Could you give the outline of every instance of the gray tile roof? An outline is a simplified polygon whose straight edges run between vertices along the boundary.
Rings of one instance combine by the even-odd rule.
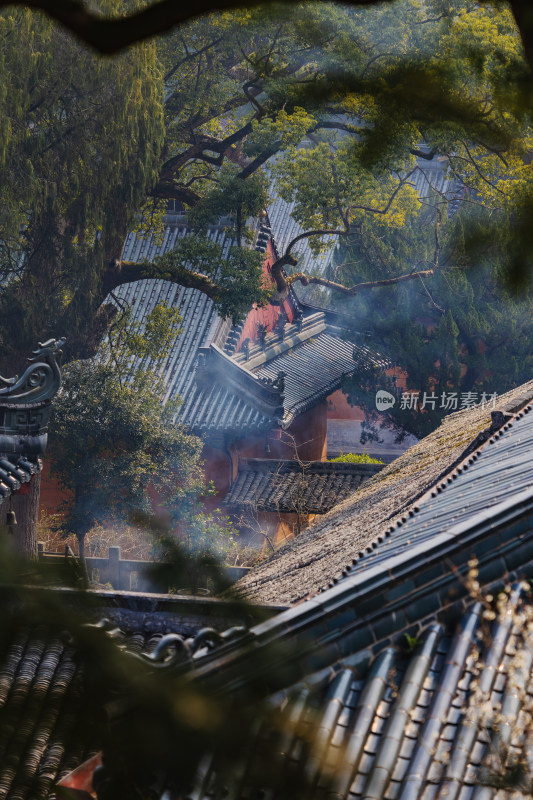
[[[122,301],[133,304],[135,321],[143,320],[156,304],[163,302],[178,308],[184,320],[183,331],[169,350],[169,354],[162,367],[161,374],[166,386],[165,400],[181,398],[183,402],[175,419],[200,435],[210,431],[251,429],[260,430],[267,429],[271,422],[260,411],[250,406],[239,396],[220,385],[214,385],[208,390],[200,389],[195,380],[195,371],[200,347],[210,343],[222,323],[217,314],[210,299],[197,290],[187,289],[161,280],[145,280],[119,287],[116,294]]]
[[[21,631],[11,644],[0,673],[0,717],[3,723],[0,738],[0,791],[3,797],[46,798],[56,777],[67,771],[78,762],[84,750],[75,732],[76,715],[83,705],[80,688],[80,674],[66,645],[58,640],[48,640],[38,629],[29,633]],[[68,703],[72,710],[58,723],[63,702]]]
[[[34,462],[20,456],[0,456],[0,503],[18,491],[22,485],[29,482],[41,469],[41,463],[37,458]]]
[[[505,403],[524,406],[488,439],[480,434],[461,462],[407,509],[400,524],[389,528],[361,556],[354,559],[330,588],[252,629],[241,643],[219,650],[198,665],[199,684],[227,686],[238,696],[265,680],[272,693],[271,703],[283,713],[277,763],[269,762],[270,772],[278,774],[295,769],[306,794],[334,798],[425,800],[431,797],[480,800],[496,796],[482,786],[499,759],[490,760],[495,753],[520,755],[519,720],[531,701],[526,689],[533,673],[533,650],[527,621],[531,618],[530,582],[533,575],[533,472],[530,455],[533,442],[533,404],[523,402],[533,387],[529,384],[507,397]],[[254,783],[253,769],[245,769],[245,795],[250,796],[267,785]],[[499,613],[490,599],[505,589],[506,606]],[[217,785],[216,759],[208,785]],[[204,798],[204,784],[198,784],[198,799]],[[226,785],[232,785],[232,777],[224,774]],[[468,581],[473,564],[477,573]]]
[[[363,481],[380,471],[382,465],[366,464],[336,463],[316,461],[281,461],[269,459],[242,459],[239,463],[239,468],[237,476],[221,505],[230,508],[245,508],[251,506],[255,509],[273,512],[293,512],[319,514],[325,513],[356,490]]]
[[[340,338],[333,333],[333,329],[326,329],[315,337],[303,343],[298,347],[273,358],[253,372],[261,379],[274,379],[281,370],[285,375],[284,427],[288,427],[296,416],[324,400],[327,396],[340,387],[344,376],[354,371],[354,353],[361,367],[374,363],[386,364],[385,360],[363,345],[355,345]]]
[[[16,631],[10,642],[4,637],[2,651],[3,660],[0,666],[0,795],[11,800],[44,800],[48,798],[55,782],[76,767],[91,752],[91,742],[88,734],[89,726],[80,724],[80,718],[88,718],[82,669],[64,635],[55,635],[40,625],[32,629]],[[131,635],[122,637],[124,645],[135,652],[154,647],[160,636]]]
[[[490,520],[493,508],[507,501],[511,503],[527,489],[533,488],[533,419],[532,406],[528,405],[512,418],[479,449],[471,454],[424,495],[409,507],[388,531],[390,535],[376,549],[368,548],[357,558],[355,567],[357,571],[378,566],[388,558],[406,551],[414,545],[421,545],[432,541],[436,535],[445,532],[457,524],[467,525],[469,521],[484,516]]]
[[[132,653],[152,653],[166,634],[183,641],[186,648],[193,650],[201,644],[200,633],[217,636],[213,628],[223,632],[217,635],[224,641],[226,627],[241,625],[244,611],[233,604],[218,603],[211,598],[202,598],[91,591],[83,593],[63,587],[58,597],[53,589],[36,588],[36,595],[26,586],[23,596],[28,606],[23,612],[21,626],[20,608],[14,600],[18,592],[12,587],[2,589],[2,619],[0,655],[0,796],[6,800],[47,800],[55,783],[78,766],[102,744],[93,740],[95,704],[107,700],[104,696],[95,696],[95,688],[86,684],[84,666],[90,648],[77,653],[73,639],[60,625],[73,625],[73,632],[86,619],[94,625],[104,614],[107,620],[97,625],[108,631],[121,647]],[[53,624],[52,614],[57,602],[65,612],[60,623]],[[271,616],[276,609],[263,609],[256,612],[259,619]],[[36,609],[45,609],[38,624],[33,622]],[[87,638],[80,638],[87,648]]]
[[[479,589],[495,596],[509,583],[533,577],[533,483],[519,476],[520,471],[530,473],[526,456],[533,426],[533,408],[528,404],[507,426],[462,461],[450,482],[437,481],[435,493],[419,499],[406,547],[397,546],[409,523],[390,530],[374,546],[379,558],[360,571],[357,560],[333,587],[248,629],[214,636],[214,648],[196,648],[188,678],[190,686],[230,700],[235,709],[260,692],[269,698],[267,716],[255,720],[237,764],[228,768],[227,751],[207,753],[194,785],[186,793],[198,800],[213,796],[274,797],[287,786],[298,787],[304,796],[373,800],[427,800],[431,797],[482,800],[484,758],[492,752],[485,724],[492,719],[493,745],[518,749],[520,742],[512,740],[520,710],[531,703],[526,690],[531,679],[533,656],[531,638],[525,620],[530,619],[528,583],[506,591],[508,607],[487,626],[488,601],[479,602]],[[531,383],[506,401],[517,405],[531,390]],[[481,492],[472,515],[469,508],[476,479]],[[478,586],[466,582],[475,558]],[[181,672],[184,661],[168,660],[166,669]],[[492,483],[486,483],[490,458],[493,462]],[[431,538],[424,538],[425,524],[433,525]]]
[[[391,546],[384,557],[358,572],[357,564],[348,566],[344,577],[331,588],[251,629],[241,642],[214,653],[198,663],[197,681],[202,685],[227,687],[237,697],[264,681],[272,693],[271,704],[282,713],[281,736],[274,747],[278,761],[269,761],[269,771],[275,776],[295,767],[304,795],[371,800],[422,800],[433,796],[482,799],[496,796],[482,791],[491,754],[506,749],[518,756],[522,740],[515,733],[520,715],[530,704],[527,688],[533,671],[533,651],[527,620],[531,618],[529,582],[533,575],[533,488],[509,472],[512,448],[528,446],[533,407],[529,406],[480,451],[478,458],[435,498],[431,519],[439,517],[437,505],[447,491],[461,496],[461,482],[492,449],[494,493],[481,491],[481,499],[494,499],[496,504],[471,515],[467,512],[436,527],[427,542],[412,533],[405,549],[396,548],[398,531],[386,534]],[[246,762],[244,796],[268,789],[268,784],[254,783],[254,772]],[[505,608],[489,617],[485,614],[493,607],[487,595],[497,596],[508,584]],[[204,798],[207,786],[217,786],[217,763],[214,759],[209,783],[198,783],[196,797]],[[467,586],[473,558],[478,572]],[[509,456],[501,461],[495,447],[500,446]],[[225,784],[231,786],[234,777],[224,773]],[[497,497],[499,484],[510,489]],[[520,450],[514,449],[515,460],[520,461]]]
[[[143,322],[158,302],[178,309],[183,319],[183,331],[177,338],[161,368],[161,375],[166,387],[165,400],[179,398],[183,401],[177,416],[177,421],[189,427],[200,436],[219,431],[265,430],[271,425],[270,420],[256,408],[249,406],[244,399],[220,385],[213,385],[207,390],[199,387],[195,380],[195,372],[200,348],[208,346],[224,334],[228,327],[218,315],[211,299],[196,289],[188,289],[163,280],[150,279],[120,286],[114,293],[119,300],[132,305],[134,322]],[[162,242],[154,241],[152,237],[142,238],[131,232],[127,237],[123,253],[124,260],[138,261],[145,259],[152,259],[173,249],[178,239],[191,234],[185,224],[166,228]],[[233,243],[221,228],[211,228],[209,234],[210,238],[222,246],[225,252]]]
[[[176,339],[160,369],[165,388],[165,400],[181,398],[182,402],[176,420],[204,438],[264,431],[279,424],[288,427],[296,415],[319,403],[340,386],[343,375],[354,370],[354,351],[358,354],[360,363],[386,362],[364,345],[354,345],[341,339],[339,330],[326,324],[322,313],[309,313],[282,331],[268,334],[264,347],[251,345],[248,359],[241,353],[231,356],[234,346],[224,351],[227,357],[226,370],[231,371],[231,359],[264,384],[276,379],[280,370],[286,373],[283,412],[279,419],[251,397],[245,386],[234,382],[228,386],[223,370],[219,370],[218,378],[200,385],[195,378],[199,354],[207,348],[223,347],[226,341],[240,334],[219,317],[212,301],[198,290],[184,288],[164,280],[150,279],[119,286],[110,300],[131,305],[133,321],[142,323],[157,303],[164,303],[179,310],[183,320],[183,331]],[[124,247],[123,258],[130,261],[150,260],[171,250],[179,239],[191,234],[184,221],[167,228],[161,241],[129,233]],[[224,252],[233,244],[220,226],[209,230],[210,239],[222,245]],[[269,235],[264,227],[258,247],[264,249]]]
[[[275,696],[271,704],[280,712],[277,731],[266,725],[253,737],[239,774],[224,771],[224,786],[239,785],[243,797],[274,793],[273,786],[280,788],[291,778],[305,796],[375,800],[427,800],[435,796],[467,800],[495,797],[494,789],[483,795],[483,768],[497,741],[503,747],[515,744],[511,752],[519,753],[513,731],[520,709],[528,706],[525,689],[533,656],[530,645],[524,646],[524,672],[510,676],[514,656],[509,648],[521,625],[505,619],[495,620],[490,634],[478,639],[484,608],[479,602],[472,605],[451,629],[437,622],[428,625],[414,649],[384,646],[367,667],[354,668],[349,656],[315,686],[310,680]],[[502,709],[498,733],[491,746],[485,727],[469,723],[465,710],[471,706],[471,718],[475,718],[478,679],[493,709]],[[212,796],[213,789],[221,789],[216,770],[221,768],[215,756],[210,763],[209,773],[197,781],[194,796],[199,800]],[[259,771],[253,760],[265,752],[264,741],[270,741],[268,771]],[[480,680],[476,674],[480,663],[485,666]],[[516,605],[520,603],[518,592],[511,598]],[[495,710],[493,720],[500,719]]]
[[[439,527],[475,513],[480,504],[498,503],[512,492],[533,482],[533,473],[518,438],[510,436],[512,431],[530,429],[529,414],[482,451],[475,463],[455,477],[454,469],[463,458],[465,452],[481,433],[491,429],[491,410],[476,407],[449,415],[438,429],[415,445],[371,480],[354,495],[317,520],[305,531],[248,573],[236,586],[257,602],[294,603],[336,581],[353,559],[361,560],[361,569],[382,560],[382,554],[407,549],[412,536],[420,537],[422,543],[429,541]],[[511,413],[526,405],[533,397],[533,381],[498,398],[496,408]],[[428,489],[430,493],[412,519],[409,514]],[[403,524],[388,538],[391,527],[407,515],[409,521]],[[450,482],[445,489],[437,489],[445,479]],[[509,443],[509,451],[502,447],[503,436]],[[502,464],[502,480],[497,479]],[[431,497],[431,491],[437,492],[438,498]]]

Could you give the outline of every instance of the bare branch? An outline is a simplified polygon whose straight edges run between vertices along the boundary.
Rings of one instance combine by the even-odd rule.
[[[505,196],[505,192],[500,189],[489,179],[484,175],[476,161],[473,157],[465,141],[462,139],[462,143],[468,155],[468,158],[454,154],[453,159],[464,161],[472,165],[477,173],[483,181],[493,189]]]
[[[417,273],[417,274],[423,287],[425,292],[434,308],[442,315],[446,313],[444,309],[443,309],[437,304],[432,296],[423,280],[421,273]]]
[[[176,73],[178,69],[186,63],[201,55],[209,49],[215,46],[222,41],[223,37],[221,36],[198,50],[191,53],[187,53],[187,55],[176,63],[164,76],[164,81],[167,82]]]
[[[377,209],[370,207],[361,205],[353,206],[348,209],[348,214],[352,211],[360,210],[368,212],[368,213],[384,215],[388,212],[393,202],[403,186],[409,183],[409,180],[417,168],[412,169],[406,176],[400,179],[398,185],[389,198],[384,208],[382,209]]]
[[[310,284],[314,284],[326,287],[348,296],[354,296],[360,292],[368,289],[392,285],[422,277],[428,276],[434,274],[434,269],[413,272],[392,278],[359,283],[351,287],[347,287],[342,284],[327,279],[320,276],[313,276],[302,273],[295,273],[287,278],[289,286],[296,282],[300,282],[305,286]]]

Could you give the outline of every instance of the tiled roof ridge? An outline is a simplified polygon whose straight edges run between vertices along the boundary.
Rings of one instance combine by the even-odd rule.
[[[247,356],[242,350],[232,356],[233,360],[251,370],[268,363],[272,359],[302,344],[325,330],[326,326],[324,319],[324,313],[319,311],[304,316],[299,320],[285,325],[282,338],[276,331],[267,334],[264,347],[258,344],[251,345]]]
[[[269,709],[276,708],[275,721],[259,711],[237,765],[228,764],[224,745],[204,758],[188,793],[199,800],[227,794],[246,797],[277,796],[278,782],[269,776],[298,777],[298,787],[312,796],[360,800],[425,800],[446,794],[458,799],[493,797],[485,791],[486,768],[493,764],[484,757],[510,745],[512,754],[521,746],[511,736],[517,719],[528,707],[527,687],[532,659],[531,643],[521,637],[521,627],[517,616],[529,601],[523,587],[516,584],[508,588],[507,614],[497,614],[488,636],[484,630],[484,603],[468,598],[452,621],[430,621],[417,633],[415,645],[382,643],[362,653],[352,632],[337,644],[345,654],[328,667],[314,672],[313,656],[302,630],[302,654],[311,672],[290,684],[297,669],[271,669],[266,682],[271,687],[282,684],[276,695],[269,697]],[[203,667],[201,652],[193,654],[198,669],[189,675],[193,684],[200,678],[220,691],[235,696],[267,668],[254,660],[253,646],[235,671],[231,665],[233,653],[223,644],[223,654]],[[480,698],[488,698],[494,709],[494,725],[490,738],[476,715],[467,713]],[[164,646],[151,643],[146,657],[153,663],[153,655]],[[263,758],[268,771],[257,769],[257,758]],[[265,651],[263,661],[272,665],[272,652]],[[318,632],[322,649],[327,638],[323,630]],[[272,749],[265,749],[266,742],[274,742]],[[338,618],[339,628],[347,624]],[[266,644],[261,636],[259,646]]]
[[[338,335],[347,330],[354,334],[364,338],[372,339],[372,331],[364,331],[354,327],[353,323],[355,319],[351,315],[341,312],[334,308],[330,308],[306,301],[298,298],[298,304],[303,314],[307,314],[320,312],[324,314],[325,321],[328,329],[338,332]]]
[[[201,362],[196,369],[195,378],[198,384],[210,386],[217,377],[224,387],[228,389],[248,404],[254,407],[266,416],[277,418],[283,416],[283,390],[272,385],[268,385],[266,381],[256,376],[216,345],[212,344],[209,347],[198,349]]]
[[[368,463],[335,462],[315,460],[311,461],[303,460],[283,459],[249,458],[239,458],[239,469],[248,470],[256,470],[268,472],[274,469],[278,469],[295,470],[299,469],[317,474],[324,473],[372,474],[376,473],[376,467],[383,465]]]
[[[295,417],[323,401],[330,394],[341,386],[343,377],[352,365],[352,356],[344,371],[338,372],[323,385],[301,398],[291,400],[287,393],[287,381],[284,390],[276,385],[280,373],[272,372],[276,359],[298,354],[301,347],[322,343],[322,349],[328,336],[340,343],[344,348],[356,351],[358,346],[347,342],[339,335],[340,331],[325,324],[323,312],[317,312],[304,318],[301,333],[298,322],[285,326],[283,341],[275,334],[270,334],[271,343],[264,351],[260,350],[247,359],[243,353],[231,355],[213,342],[207,346],[198,348],[200,363],[196,370],[195,379],[200,386],[213,384],[213,373],[219,379],[220,384],[284,429],[291,425]],[[359,351],[366,360],[373,355],[366,346],[359,346]],[[270,376],[258,373],[271,368]],[[285,365],[285,377],[289,368]]]
[[[514,421],[521,418],[532,410],[533,406],[527,400],[525,405],[513,415],[506,415],[502,412],[492,412],[491,416],[501,415],[493,419],[493,423],[486,431],[482,431],[448,469],[444,470],[434,482],[408,504],[394,514],[394,521],[371,542],[366,545],[365,550],[359,553],[341,573],[343,577],[346,570],[350,571],[362,557],[383,542],[383,538],[391,535],[395,529],[400,528],[407,519],[417,514],[423,504],[433,499],[442,492],[465,470],[477,460],[482,450],[491,445],[506,431],[511,427]],[[328,584],[328,589],[338,582],[338,578],[334,577]],[[324,589],[317,589],[318,593]]]
[[[405,633],[417,637],[426,626],[440,619],[453,621],[472,601],[465,579],[473,554],[478,560],[478,583],[487,589],[533,576],[533,533],[527,519],[533,511],[533,486],[516,495],[438,534],[429,542],[416,543],[401,553],[389,556],[383,563],[358,573],[346,574],[345,579],[318,595],[299,603],[252,628],[232,648],[226,647],[213,656],[220,659],[215,665],[209,657],[199,667],[201,676],[211,674],[217,680],[225,681],[228,690],[238,690],[243,681],[241,647],[252,649],[259,665],[261,648],[272,643],[293,642],[294,648],[290,651],[279,646],[279,653],[286,671],[301,669],[305,676],[327,668],[347,656],[353,656],[352,667],[366,666],[379,649],[398,642]],[[276,680],[274,665],[270,664],[265,680]],[[230,675],[220,675],[220,669],[224,672],[228,667]],[[292,664],[286,658],[291,652]],[[294,683],[301,679],[294,674]]]
[[[398,539],[385,539],[384,534],[398,515],[406,515],[414,496],[421,496],[432,486],[448,465],[452,465],[476,439],[478,432],[491,426],[490,409],[478,406],[447,415],[435,431],[415,445],[377,475],[368,479],[363,487],[312,523],[306,530],[278,550],[237,583],[236,589],[255,600],[295,604],[323,589],[334,579],[337,583],[355,555],[365,555],[357,570],[366,569],[373,563],[383,561],[388,551],[405,549],[411,533],[410,527],[416,524],[416,536],[423,534],[418,517],[410,518],[410,525],[400,528]],[[500,395],[497,408],[515,414],[533,397],[533,380]],[[460,497],[450,506],[452,497],[449,493],[447,517],[460,518]],[[506,469],[513,469],[516,483],[524,487],[527,478],[520,479],[520,468],[511,459]],[[424,505],[423,521],[431,518],[430,505]],[[528,442],[533,436],[532,427],[528,421]],[[470,473],[467,469],[463,478],[471,484]],[[482,501],[474,504],[475,510],[484,507]],[[489,492],[492,484],[487,477],[485,484]],[[501,497],[505,494],[500,489],[495,495]],[[453,508],[459,504],[455,516]]]
[[[0,453],[0,503],[7,498],[20,489],[22,484],[28,483],[42,468],[42,463],[40,459],[33,461],[23,456],[13,457],[13,454],[4,454]]]
[[[414,507],[414,504],[434,495],[435,490],[440,491],[447,485],[443,481],[453,474],[457,475],[462,471],[461,467],[465,468],[475,460],[480,452],[487,443],[491,443],[493,436],[504,426],[506,422],[512,419],[512,415],[499,411],[492,411],[491,416],[492,421],[490,426],[479,433],[475,438],[450,465],[445,468],[430,484],[417,494],[412,497],[403,507],[394,512],[389,519],[394,519],[403,514],[407,510]],[[436,489],[440,485],[442,489]]]
[[[365,549],[352,559],[351,563],[346,565],[340,576],[345,577],[346,571],[351,571],[360,559],[372,551],[405,522],[420,511],[421,506],[441,493],[465,470],[474,463],[485,448],[491,445],[506,431],[511,427],[514,421],[521,418],[532,410],[533,397],[522,405],[520,410],[511,415],[507,415],[500,411],[492,412],[493,422],[489,428],[481,432],[456,460],[447,469],[443,471],[433,483],[418,495],[412,498],[409,503],[394,513],[393,517],[388,519],[389,525],[380,531],[374,540],[366,544]],[[339,577],[335,576],[327,585],[329,589],[338,582]],[[316,592],[310,593],[309,598],[323,591],[326,587],[321,587]]]
[[[326,325],[323,330],[301,342],[296,346],[274,356],[263,364],[255,367],[253,371],[259,376],[272,380],[282,371],[286,375],[285,386],[284,409],[282,428],[287,429],[292,423],[295,417],[322,402],[333,392],[341,387],[344,376],[351,373],[367,364],[389,366],[387,362],[378,354],[374,353],[365,345],[358,345],[342,337],[339,329]],[[322,312],[320,312],[319,321],[322,326]]]
[[[359,347],[343,340],[340,328],[325,323],[323,310],[311,309],[306,313],[299,313],[300,321],[285,326],[281,341],[280,332],[267,336],[265,351],[250,347],[253,360],[244,361],[244,356],[231,357],[242,331],[220,318],[211,300],[195,289],[190,289],[159,279],[147,279],[119,287],[116,293],[124,302],[133,304],[135,322],[142,322],[155,303],[164,301],[179,309],[184,319],[184,328],[160,369],[165,385],[165,401],[178,396],[183,400],[175,421],[187,426],[204,440],[219,444],[222,436],[229,432],[233,437],[243,430],[263,431],[273,426],[289,427],[295,417],[320,403],[341,384],[343,374],[354,369],[352,354]],[[172,249],[190,230],[181,217],[172,228],[167,226],[161,244],[149,236],[143,239],[130,232],[124,245],[123,258],[131,261],[149,260]],[[225,356],[224,370],[220,369],[220,380],[202,382],[201,368],[196,367],[202,355],[214,356],[217,362],[221,353]],[[302,370],[306,362],[318,359],[322,367],[318,371],[322,380],[306,382],[294,377],[291,371],[296,364]],[[250,245],[262,253],[275,237],[267,220],[256,220],[256,242]],[[211,227],[208,233],[210,239],[222,245],[225,254],[233,242],[223,226]],[[367,348],[360,349],[364,360],[371,361],[372,355]],[[286,372],[285,391],[281,392],[280,372]],[[295,307],[300,311],[299,303],[293,295]],[[244,368],[241,372],[234,369],[239,363]],[[328,347],[334,351],[326,353]]]

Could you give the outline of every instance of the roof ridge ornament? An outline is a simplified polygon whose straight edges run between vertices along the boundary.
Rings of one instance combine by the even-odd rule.
[[[37,348],[28,360],[30,364],[21,376],[0,380],[4,385],[0,390],[0,453],[8,456],[16,454],[30,460],[43,454],[46,448],[48,424],[52,408],[52,400],[60,389],[61,376],[57,360],[66,339],[49,339],[43,343],[39,342]]]
[[[33,356],[27,359],[31,364],[24,372],[21,377],[7,378],[0,378],[1,382],[6,385],[0,389],[0,405],[3,405],[5,400],[10,405],[26,405],[32,403],[38,403],[49,402],[58,393],[61,383],[61,376],[56,357],[62,353],[61,348],[66,342],[65,338],[57,339],[50,339],[43,343],[39,342],[37,349],[33,351]]]

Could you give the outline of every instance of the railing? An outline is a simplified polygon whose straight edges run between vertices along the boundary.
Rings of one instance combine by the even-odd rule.
[[[146,572],[162,563],[160,562],[121,558],[121,547],[113,546],[108,549],[108,557],[86,557],[85,561],[90,581],[101,584],[110,584],[116,591],[130,591],[167,593],[171,587],[166,585],[155,585],[152,579],[146,576]],[[42,564],[59,567],[69,559],[78,559],[67,544],[64,553],[55,553],[45,552],[44,542],[38,542],[38,557]],[[230,584],[247,574],[249,567],[235,567],[225,565],[224,574]],[[207,577],[198,581],[200,593],[209,594]],[[172,587],[174,590],[187,589],[187,587]]]

